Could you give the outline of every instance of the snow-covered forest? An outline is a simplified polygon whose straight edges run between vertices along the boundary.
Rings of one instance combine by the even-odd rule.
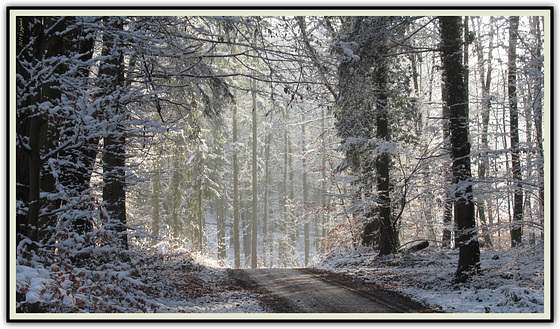
[[[10,245],[14,250],[15,281],[14,308],[17,312],[204,312],[204,304],[213,312],[235,311],[235,307],[215,307],[208,295],[208,282],[212,281],[212,293],[248,300],[241,312],[263,311],[243,292],[225,288],[225,268],[321,267],[367,277],[373,275],[361,266],[373,260],[382,261],[384,277],[399,272],[414,278],[413,265],[421,272],[436,268],[418,264],[419,255],[452,264],[452,274],[440,276],[446,287],[468,284],[500,268],[484,256],[507,259],[507,279],[518,282],[516,289],[502,290],[502,296],[526,289],[523,307],[482,308],[473,312],[543,312],[546,247],[550,241],[547,176],[549,138],[545,72],[549,69],[549,20],[528,11],[516,16],[12,16],[10,38],[14,58],[14,124],[9,132],[16,162],[10,181],[14,188]],[[173,293],[165,282],[175,275],[172,268],[191,274],[175,282]],[[396,280],[403,292],[421,289],[416,286]],[[185,305],[162,302],[179,296]],[[416,277],[426,281],[435,275],[424,272]]]

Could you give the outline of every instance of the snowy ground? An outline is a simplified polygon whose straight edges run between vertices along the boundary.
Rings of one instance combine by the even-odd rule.
[[[265,312],[260,306],[257,300],[246,292],[237,287],[231,282],[226,269],[210,267],[193,262],[186,261],[179,259],[172,259],[155,268],[148,271],[144,274],[144,281],[148,287],[146,292],[158,306],[156,312],[160,313],[261,313]]]
[[[320,268],[357,277],[365,281],[377,284],[385,288],[398,291],[416,300],[446,312],[459,313],[544,313],[544,254],[542,246],[531,246],[530,248],[492,251],[483,251],[481,257],[482,274],[464,284],[452,285],[454,274],[457,266],[458,250],[446,250],[429,248],[412,254],[377,258],[375,253],[331,256],[316,266]]]
[[[377,284],[386,289],[398,291],[409,297],[446,312],[455,313],[543,313],[545,309],[544,284],[544,248],[540,245],[519,249],[483,251],[481,255],[481,274],[465,284],[452,284],[458,258],[458,250],[428,248],[419,252],[382,258],[378,258],[375,253],[332,256],[320,263],[316,267],[357,277],[365,281]],[[151,274],[151,278],[147,283],[162,295],[155,298],[159,305],[158,312],[221,313],[265,313],[254,297],[236,287],[229,281],[226,270],[211,261],[194,256],[205,266],[195,263],[183,263],[179,260],[170,260]]]
[[[76,313],[258,313],[264,312],[256,298],[233,283],[226,269],[208,265],[208,261],[182,248],[174,249],[161,242],[156,251],[147,254],[133,253],[136,257],[127,262],[110,262],[92,271],[59,262],[45,267],[39,264],[16,265],[16,287],[18,294],[16,306],[17,312]]]
[[[161,243],[153,254],[144,256],[145,262],[135,260],[130,264],[108,263],[112,268],[92,270],[86,276],[83,269],[62,266],[55,264],[45,267],[17,266],[17,290],[21,297],[18,308],[27,303],[41,302],[43,311],[50,312],[60,312],[93,313],[97,312],[152,313],[266,313],[254,295],[235,285],[224,267],[207,257],[191,253],[184,248],[172,249]],[[481,257],[482,273],[464,284],[452,284],[458,260],[458,251],[430,247],[419,252],[385,257],[376,257],[376,252],[332,255],[314,267],[353,276],[376,284],[385,289],[394,290],[434,308],[451,313],[545,313],[545,272],[543,247],[539,245],[509,250],[483,251]]]

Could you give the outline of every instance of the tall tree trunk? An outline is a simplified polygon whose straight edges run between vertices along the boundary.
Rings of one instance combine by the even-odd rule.
[[[29,91],[32,95],[27,96],[29,109],[26,114],[25,124],[29,126],[28,135],[28,168],[28,199],[27,224],[30,229],[28,237],[34,242],[46,243],[53,232],[58,218],[54,213],[40,215],[42,207],[58,208],[61,200],[48,201],[41,197],[41,192],[55,192],[56,186],[54,175],[43,168],[44,160],[42,155],[55,148],[55,144],[59,137],[58,127],[49,117],[49,112],[39,109],[39,104],[50,103],[53,107],[59,105],[61,94],[58,81],[45,75],[60,75],[64,73],[64,69],[61,65],[56,68],[45,71],[49,73],[38,76],[30,76],[24,72],[20,71],[31,83]],[[35,64],[37,70],[48,65],[44,61],[67,53],[62,44],[62,37],[56,33],[65,30],[67,20],[63,19],[59,21],[60,17],[39,17],[32,19],[22,19],[27,26],[24,31],[20,31],[24,39],[31,44],[28,52],[24,56],[26,60]],[[34,243],[33,250],[37,249],[38,245]]]
[[[196,208],[197,226],[197,237],[198,239],[197,244],[199,248],[202,252],[206,252],[205,228],[205,218],[203,208],[203,199],[202,194],[203,190],[203,186],[201,180],[197,184]],[[201,172],[203,168],[199,168],[198,172]]]
[[[239,194],[239,171],[237,143],[237,136],[238,132],[237,121],[237,106],[235,103],[233,106],[233,123],[232,142],[234,146],[233,157],[233,187],[234,191],[233,198],[233,238],[234,256],[235,268],[240,268],[240,236],[239,227],[240,223]]]
[[[321,237],[326,239],[327,233],[327,226],[328,217],[327,219],[326,200],[327,181],[326,170],[326,143],[325,132],[326,134],[325,125],[325,117],[326,113],[323,107],[321,114],[321,134],[322,138],[321,151],[321,186],[320,190],[321,220]]]
[[[542,223],[544,228],[544,157],[542,123],[543,93],[543,79],[541,53],[542,55],[541,24],[540,26],[541,17],[535,15],[532,22],[532,29],[536,42],[536,48],[534,52],[536,58],[534,68],[536,74],[538,74],[534,80],[533,85],[533,96],[534,94],[533,105],[536,137],[537,141],[539,161],[537,167],[539,180],[538,181],[539,210]],[[541,239],[544,239],[544,230],[541,234]]]
[[[482,22],[479,16],[477,26],[478,36],[476,39],[476,46],[478,61],[480,76],[480,83],[482,91],[481,111],[482,121],[481,145],[482,151],[480,163],[478,167],[478,176],[480,180],[485,181],[489,167],[489,160],[487,152],[489,151],[488,135],[491,104],[490,91],[490,87],[492,74],[492,70],[494,23],[494,18],[490,16],[490,28],[488,50],[487,68],[484,67],[484,61],[483,47],[480,41],[482,37],[480,30]],[[485,243],[492,248],[493,246],[491,235],[488,231],[488,224],[492,225],[492,217],[490,211],[487,221],[486,214],[486,205],[484,199],[477,203],[479,217],[482,225],[482,230],[484,234]]]
[[[38,243],[40,243],[39,235],[39,231],[43,229],[42,225],[40,224],[39,217],[41,206],[41,197],[40,199],[41,186],[40,182],[42,165],[40,154],[41,148],[41,132],[45,122],[40,114],[35,114],[30,120],[29,147],[30,149],[29,154],[28,171],[29,175],[28,180],[29,184],[28,195],[28,201],[29,203],[27,215],[28,236],[33,243],[32,249],[37,251]]]
[[[177,146],[176,152],[173,156],[173,170],[171,186],[172,192],[171,198],[172,204],[172,222],[173,238],[179,238],[180,233],[179,212],[180,204],[182,200],[181,194],[179,190],[179,185],[181,178],[180,174],[180,170],[179,152],[180,148]],[[192,218],[193,216],[189,216]]]
[[[52,113],[44,109],[38,111],[37,104],[59,107],[63,91],[69,99],[79,96],[89,72],[89,64],[82,63],[92,58],[93,48],[93,39],[83,35],[79,28],[74,27],[75,17],[17,17],[18,29],[16,71],[23,79],[18,79],[18,96],[17,127],[18,141],[28,137],[28,148],[19,143],[16,153],[18,165],[16,173],[17,185],[16,189],[17,199],[28,205],[28,212],[18,211],[17,216],[18,243],[23,236],[28,236],[35,242],[46,242],[51,240],[59,214],[56,210],[65,201],[57,197],[63,193],[56,193],[61,187],[69,194],[81,197],[89,192],[89,182],[96,150],[91,154],[89,140],[82,140],[83,144],[81,148],[58,149],[61,137],[72,140],[73,130],[61,125],[60,119],[69,119],[57,117],[57,112]],[[89,212],[72,208],[78,211],[69,216],[75,218],[70,224],[75,232],[84,233],[87,222],[91,228],[91,216],[83,216]],[[72,74],[66,65],[56,65],[45,61],[55,59],[57,64],[62,56],[71,57],[82,62]],[[43,164],[52,159],[60,160],[54,163],[61,169],[57,171],[58,183],[52,170],[43,168]],[[76,94],[72,94],[73,90],[60,88],[62,75],[66,77],[66,83],[77,83]],[[55,193],[49,198],[41,198],[41,191]],[[50,209],[39,217],[41,208]],[[79,109],[69,114],[78,116]],[[75,43],[69,44],[66,39],[72,39]],[[81,203],[86,209],[90,204]],[[26,81],[25,85],[19,82]]]
[[[447,17],[439,17],[441,38],[442,38],[442,63],[445,87],[447,91],[447,102],[450,112],[450,120],[452,155],[453,165],[452,165],[455,188],[455,220],[457,231],[457,239],[459,250],[459,258],[458,267],[455,278],[456,282],[464,282],[474,272],[480,268],[480,252],[479,245],[476,235],[476,224],[472,191],[469,135],[468,130],[468,116],[465,95],[464,69],[462,64],[461,39],[461,17]]]
[[[516,48],[519,19],[518,15],[510,17],[509,40],[508,63],[508,94],[510,114],[510,130],[511,152],[513,181],[514,193],[513,222],[511,232],[511,241],[512,247],[519,246],[522,242],[522,233],[523,231],[521,223],[523,219],[523,188],[521,184],[522,179],[520,159],[519,140],[518,115],[517,84]]]
[[[525,84],[527,90],[520,92],[524,95],[523,98],[525,122],[526,142],[527,145],[532,145],[533,143],[532,129],[533,121],[531,117],[532,115],[532,110],[531,106],[530,95],[531,83],[529,82]],[[530,222],[533,222],[533,214],[532,197],[531,193],[526,192],[523,204],[524,218]],[[532,164],[534,160],[529,152],[526,157],[526,177],[533,177],[533,171]],[[535,244],[536,238],[535,231],[531,231],[531,237],[530,244]]]
[[[252,230],[251,232],[252,224],[252,209],[250,201],[246,201],[241,203],[241,218],[242,226],[243,242],[244,264],[245,267],[251,267],[252,235]],[[248,187],[245,191],[246,195],[246,198],[241,198],[244,200],[249,200],[248,195],[246,194],[252,193]]]
[[[285,268],[287,265],[288,242],[289,236],[288,229],[290,228],[288,223],[290,218],[289,214],[288,201],[288,195],[289,173],[289,145],[287,121],[288,114],[287,116],[288,109],[286,108],[284,111],[284,137],[283,135],[284,143],[284,156],[282,194],[282,199],[281,204],[283,207],[283,219],[281,227],[282,235],[279,248],[279,258]]]
[[[61,166],[60,183],[65,186],[74,190],[75,194],[84,200],[93,199],[91,194],[90,185],[91,177],[94,169],[95,161],[98,152],[100,136],[94,132],[90,132],[92,135],[78,136],[82,141],[82,146],[78,149],[71,148],[63,150],[58,154],[58,158],[66,160]],[[62,43],[63,49],[72,50],[79,54],[79,58],[83,63],[75,73],[74,78],[78,78],[87,87],[91,87],[88,81],[90,72],[90,65],[86,63],[92,59],[94,51],[94,37],[91,35],[86,35],[80,28],[76,28],[70,34]],[[88,210],[93,204],[86,202],[81,202],[71,223],[73,231],[83,235],[93,230],[93,218]],[[66,25],[71,26],[77,18],[72,17],[64,20]],[[98,120],[100,119],[98,114],[92,113],[85,113]],[[71,128],[66,133],[68,137],[73,136],[74,132]],[[78,93],[73,97],[85,97]],[[63,199],[61,203],[66,202]]]
[[[35,136],[39,138],[38,145],[41,150],[41,157],[36,165],[41,167],[40,182],[40,191],[58,194],[57,180],[51,170],[44,170],[42,162],[47,162],[49,159],[43,157],[46,153],[57,148],[57,143],[61,136],[61,124],[57,122],[57,117],[48,113],[49,112],[44,110],[39,113],[40,118],[39,135]],[[41,58],[45,60],[54,58],[59,60],[61,56],[70,56],[72,52],[73,48],[65,49],[63,38],[64,31],[68,28],[71,23],[72,18],[48,17],[41,17],[42,36],[40,39],[42,50]],[[41,82],[40,93],[40,103],[48,102],[54,107],[61,105],[62,93],[60,78],[67,73],[64,65],[57,65],[51,72],[52,77],[43,77],[39,78]],[[38,219],[37,232],[38,241],[47,242],[54,232],[58,217],[54,211],[47,214],[43,213]],[[44,207],[55,209],[59,207],[65,200],[55,196],[55,198],[47,201],[45,197],[41,202]],[[63,188],[69,190],[75,188],[65,181],[61,179],[59,182],[63,184]],[[66,152],[59,152],[53,155],[53,158],[59,158]],[[64,166],[61,166],[60,175],[64,176],[65,170]],[[31,131],[30,138],[37,132]],[[71,164],[72,168],[69,170],[75,169],[75,165]]]
[[[226,213],[226,192],[225,187],[222,194],[217,200],[217,213],[218,211],[217,218],[217,233],[218,255],[218,259],[223,261],[226,257],[226,245],[225,241],[226,225],[226,219],[225,221]]]
[[[469,33],[468,16],[464,16],[463,33],[464,33],[463,38],[464,42],[463,43],[463,57],[464,79],[464,83],[466,87],[464,90],[465,95],[464,96],[465,103],[467,114],[469,113],[469,55]]]
[[[265,181],[263,203],[263,252],[263,264],[266,268],[267,264],[267,253],[269,257],[272,262],[272,241],[273,235],[268,233],[272,231],[272,223],[269,224],[269,200],[270,170],[270,146],[272,138],[272,133],[273,132],[269,131],[266,139],[265,152]],[[266,252],[270,249],[270,253]]]
[[[288,237],[287,241],[288,243],[287,248],[288,248],[286,256],[289,258],[292,266],[294,265],[294,255],[296,254],[297,248],[298,237],[297,220],[293,208],[290,204],[295,201],[295,186],[294,173],[293,162],[292,141],[289,135],[288,137],[287,149],[288,167],[287,165],[288,174],[288,186],[289,190],[288,195],[288,213],[287,230]]]
[[[420,74],[418,71],[418,59],[417,61],[418,54],[414,53],[413,53],[409,55],[409,59],[411,62],[412,76],[413,82],[414,92],[416,96],[420,95],[420,87],[419,80]]]
[[[125,201],[126,197],[125,188],[125,151],[124,147],[126,140],[123,134],[124,129],[120,124],[115,131],[104,137],[103,175],[104,184],[103,193],[104,206],[112,221],[114,221],[116,231],[119,236],[120,241],[120,246],[125,249],[128,249],[128,241],[126,223],[126,214]]]
[[[376,168],[377,190],[379,198],[379,205],[377,208],[377,212],[380,219],[380,233],[379,240],[380,248],[379,255],[386,255],[395,253],[398,247],[398,237],[395,224],[392,217],[390,193],[390,154],[384,150],[377,158],[375,164]],[[377,130],[376,137],[383,142],[389,142],[391,139],[388,120],[388,103],[386,91],[383,89],[386,88],[388,71],[386,62],[381,60],[376,74],[377,84],[381,89],[377,96],[376,121]],[[382,47],[381,54],[384,53],[385,47]]]
[[[126,198],[125,165],[125,146],[126,142],[125,131],[124,105],[119,102],[119,89],[124,86],[124,59],[121,40],[116,31],[123,31],[123,22],[121,18],[106,18],[107,30],[114,29],[113,33],[105,33],[103,37],[103,55],[108,57],[101,70],[107,83],[104,94],[114,96],[105,109],[105,120],[109,123],[110,131],[103,137],[103,200],[106,211],[114,225],[122,248],[128,249],[127,223],[125,202]]]
[[[304,265],[307,266],[309,262],[310,246],[310,230],[308,214],[308,197],[307,174],[307,166],[305,138],[306,131],[305,128],[305,118],[302,114],[301,118],[302,122],[302,182],[303,204],[303,216],[302,216],[304,223]]]
[[[154,167],[155,173],[154,178],[152,184],[152,203],[153,207],[152,212],[152,234],[154,237],[154,242],[158,243],[157,242],[157,238],[159,235],[160,226],[159,228],[160,218],[160,201],[161,179],[160,166],[159,159],[154,160]]]
[[[362,154],[355,154],[357,161],[354,161],[353,169],[359,171],[362,185],[360,193],[367,202],[375,201],[378,205],[364,209],[364,215],[369,221],[364,227],[362,239],[362,244],[379,248],[379,255],[385,255],[395,253],[398,246],[398,235],[396,222],[392,214],[392,204],[390,194],[391,178],[390,174],[391,166],[391,156],[384,146],[391,141],[389,122],[388,79],[389,62],[386,56],[388,50],[389,38],[392,17],[377,17],[373,19],[365,19],[361,17],[353,21],[353,29],[357,31],[363,28],[369,27],[357,34],[364,33],[376,35],[376,41],[368,37],[369,42],[361,47],[359,54],[361,56],[360,69],[366,72],[364,76],[366,83],[362,86],[367,89],[373,89],[373,103],[362,95],[352,95],[354,87],[343,86],[342,90],[351,93],[345,100],[352,107],[358,106],[364,121],[359,123],[362,127],[357,128],[365,132],[360,137],[370,139],[374,137],[380,143],[374,163],[368,159],[368,155]],[[349,74],[349,64],[341,65],[340,72],[344,75]],[[350,79],[354,73],[344,78]],[[358,103],[353,100],[357,97]]]
[[[443,211],[443,226],[442,245],[446,248],[451,248],[453,244],[452,241],[452,234],[454,230],[453,217],[453,195],[449,186],[452,185],[452,178],[449,172],[446,170],[444,174],[445,184],[447,187],[444,192]],[[447,101],[448,95],[447,89],[443,83],[442,86],[442,98],[443,102],[442,109],[443,124],[442,131],[442,135],[444,143],[444,146],[449,153],[451,152],[450,137],[451,134],[450,129],[450,110]]]
[[[257,148],[258,144],[257,137],[257,124],[256,91],[256,81],[252,79],[252,137],[253,141],[252,150],[252,233],[251,256],[251,268],[258,268],[257,256],[258,236],[258,216],[257,209],[258,203],[257,164]]]
[[[16,171],[16,197],[23,207],[18,209],[16,217],[16,229],[18,234],[16,240],[18,246],[23,239],[29,238],[32,244],[24,251],[24,255],[31,260],[32,255],[28,252],[37,250],[38,245],[39,215],[41,207],[40,192],[40,180],[42,164],[40,160],[40,134],[45,121],[36,106],[41,100],[40,86],[38,80],[34,83],[24,83],[34,80],[27,68],[28,63],[35,63],[43,58],[43,43],[44,35],[41,17],[18,17],[19,28],[16,50],[18,54],[16,65],[16,72],[21,75],[23,81],[17,80],[18,93],[17,106],[17,128],[18,142],[16,150],[16,156],[18,164]],[[29,48],[24,51],[24,47]]]
[[[27,16],[17,18],[17,26],[18,32],[16,46],[16,53],[19,54],[16,58],[16,73],[23,77],[15,82],[18,90],[16,102],[17,106],[16,117],[16,134],[17,138],[16,151],[16,161],[18,165],[16,169],[16,198],[21,205],[17,207],[16,216],[16,244],[19,246],[24,239],[29,237],[33,226],[36,228],[37,216],[29,217],[29,205],[31,198],[30,192],[31,158],[32,147],[23,141],[30,136],[31,124],[31,119],[34,114],[33,108],[31,106],[37,102],[38,94],[30,92],[30,89],[36,87],[28,83],[32,74],[26,69],[26,63],[32,63],[33,58],[40,58],[41,48],[38,44],[39,38],[34,36],[34,32],[40,29],[35,27],[38,23],[38,17]],[[30,50],[24,52],[24,47],[28,47]],[[32,257],[27,254],[25,256],[29,258]],[[36,197],[34,192],[33,198]]]

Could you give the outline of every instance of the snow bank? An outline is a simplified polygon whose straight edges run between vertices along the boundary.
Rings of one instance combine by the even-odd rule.
[[[482,273],[464,284],[452,284],[457,265],[458,250],[450,250],[429,248],[414,254],[385,257],[377,257],[376,253],[346,255],[346,256],[337,255],[323,261],[317,267],[359,278],[367,282],[372,282],[384,288],[397,291],[414,299],[446,312],[457,313],[544,313],[544,251],[542,245],[519,249],[483,251],[481,255],[481,265]]]

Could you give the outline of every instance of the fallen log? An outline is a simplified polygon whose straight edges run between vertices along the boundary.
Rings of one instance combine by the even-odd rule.
[[[428,247],[429,246],[429,242],[427,240],[423,240],[413,244],[409,247],[405,249],[404,248],[403,249],[404,245],[400,248],[399,249],[398,251],[404,253],[410,253],[419,251]]]

